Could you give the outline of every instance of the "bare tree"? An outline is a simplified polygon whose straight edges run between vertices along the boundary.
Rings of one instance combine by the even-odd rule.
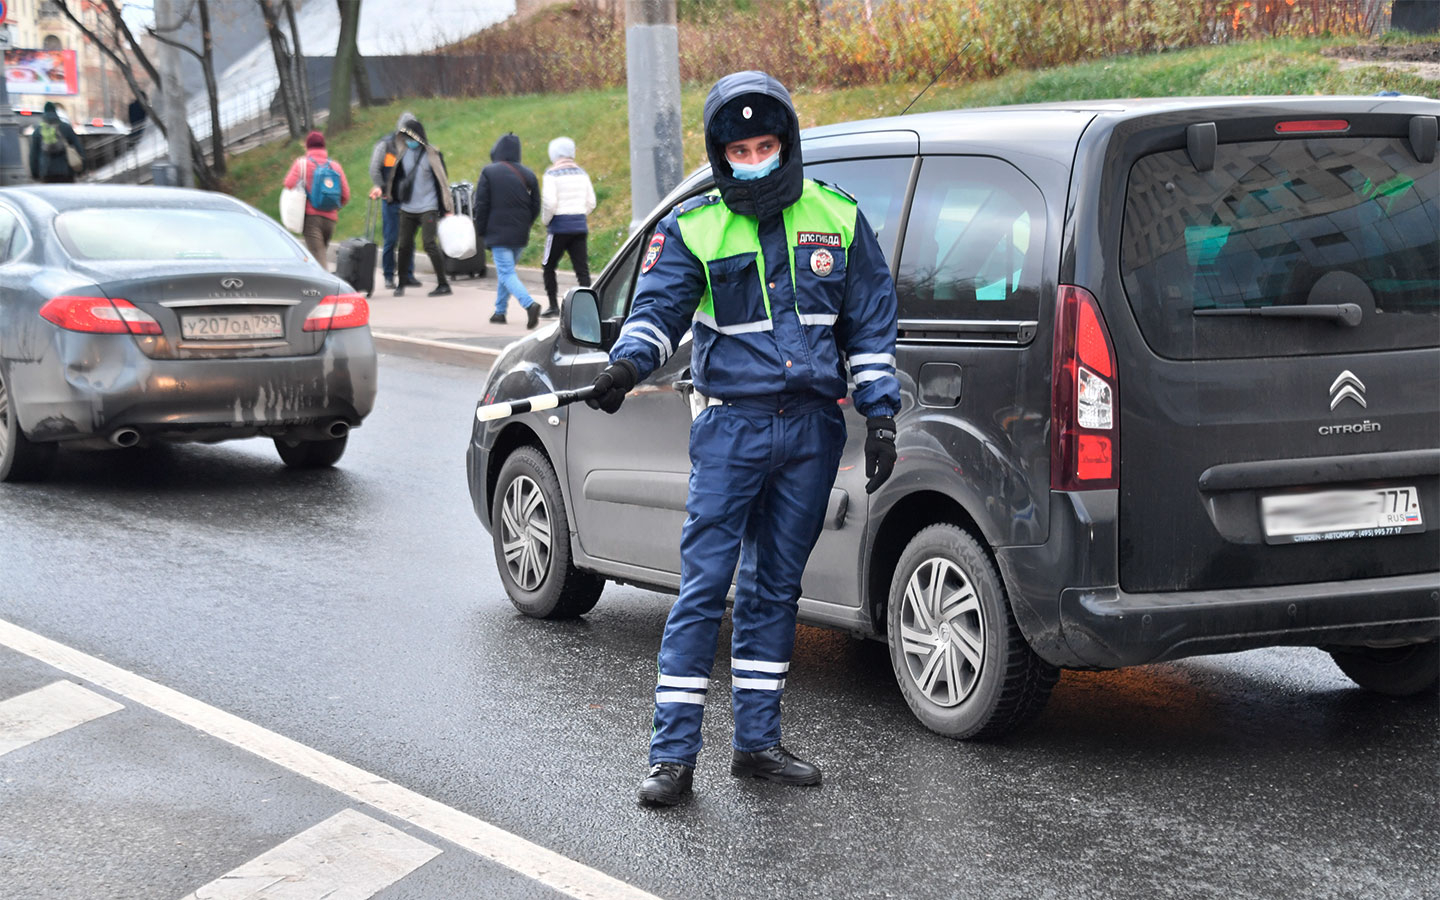
[[[361,0],[337,0],[340,16],[340,31],[333,63],[330,91],[328,130],[339,131],[348,128],[352,122],[350,99],[358,52],[357,40]]]
[[[279,92],[291,139],[299,139],[304,135],[303,124],[296,88],[288,40],[279,25],[278,12],[269,0],[257,0],[270,42],[279,81]]]
[[[300,116],[307,131],[314,127],[305,56],[302,49],[300,31],[297,26],[293,0],[283,0],[283,7],[288,21],[293,47],[292,59],[296,81],[296,91]]]
[[[211,151],[213,159],[213,169],[216,175],[224,175],[227,170],[219,111],[218,90],[214,70],[213,45],[208,0],[195,0],[169,31],[173,32],[189,21],[190,13],[198,8],[202,49],[198,51],[186,44],[167,36],[152,26],[146,31],[158,41],[188,53],[199,61],[205,79],[211,123]]]

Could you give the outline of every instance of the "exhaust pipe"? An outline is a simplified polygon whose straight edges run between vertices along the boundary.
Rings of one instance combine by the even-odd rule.
[[[140,441],[141,437],[139,433],[135,428],[119,428],[111,434],[109,438],[110,443],[118,447],[125,448],[135,447]]]
[[[346,436],[350,428],[349,424],[343,420],[336,419],[328,427],[327,432],[331,438],[338,438]]]

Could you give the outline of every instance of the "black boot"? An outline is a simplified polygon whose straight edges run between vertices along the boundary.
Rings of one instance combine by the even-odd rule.
[[[540,317],[540,307],[538,303],[533,303],[526,309],[527,321],[526,325],[527,329],[534,329],[538,324]]]
[[[546,318],[546,319],[558,317],[559,313],[558,307],[554,305],[550,305],[545,311],[541,313],[541,318]]]
[[[749,753],[736,750],[732,758],[731,773],[737,777],[753,777],[769,781],[793,785],[820,785],[822,778],[821,770],[816,766],[799,758],[778,744],[773,747],[763,750]]]
[[[662,762],[651,767],[647,776],[642,782],[637,792],[639,801],[644,804],[670,806],[678,804],[685,796],[691,792],[693,780],[693,768],[678,763]]]

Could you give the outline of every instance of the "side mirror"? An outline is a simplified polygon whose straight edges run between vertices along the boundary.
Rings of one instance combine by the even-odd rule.
[[[603,347],[603,336],[598,296],[592,289],[585,287],[575,287],[570,290],[564,298],[561,317],[563,333],[575,343],[584,346]]]

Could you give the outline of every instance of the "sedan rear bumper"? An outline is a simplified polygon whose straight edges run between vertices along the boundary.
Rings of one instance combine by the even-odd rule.
[[[208,440],[264,434],[281,434],[293,427],[338,419],[355,426],[372,410],[376,388],[376,354],[368,329],[358,328],[331,332],[320,351],[312,356],[189,360],[153,359],[144,355],[129,335],[96,335],[58,331],[40,360],[10,362],[11,402],[21,428],[34,441],[67,441],[106,437],[121,428],[133,428],[145,437]]]

